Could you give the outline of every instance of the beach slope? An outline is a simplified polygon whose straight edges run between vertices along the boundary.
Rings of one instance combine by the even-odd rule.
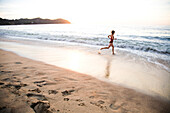
[[[54,66],[22,57],[15,54],[11,52],[0,50],[0,112],[5,113],[53,113],[90,113],[166,113],[170,112],[170,102],[164,101],[159,98],[149,96],[135,91],[131,89],[125,88],[117,85],[104,82],[90,76]]]

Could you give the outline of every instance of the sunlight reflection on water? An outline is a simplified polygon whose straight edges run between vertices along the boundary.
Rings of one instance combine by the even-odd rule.
[[[40,61],[60,67],[72,70],[78,72],[90,75],[103,80],[108,80],[114,83],[120,84],[134,89],[137,89],[148,94],[154,95],[157,94],[168,99],[170,99],[170,86],[169,82],[170,80],[169,73],[161,68],[154,65],[145,61],[140,60],[133,56],[129,56],[123,55],[119,53],[113,56],[111,55],[103,55],[105,54],[98,55],[96,50],[96,54],[71,48],[70,49],[62,47],[52,47],[29,45],[15,43],[7,42],[0,42],[0,48],[17,53],[18,54],[25,57]]]

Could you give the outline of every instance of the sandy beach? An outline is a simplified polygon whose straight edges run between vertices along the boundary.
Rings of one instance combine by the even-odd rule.
[[[149,96],[138,92],[134,90],[122,87],[115,84],[106,83],[88,75],[75,72],[44,63],[42,62],[36,61],[19,56],[11,52],[0,50],[0,98],[0,112],[3,113],[81,113],[79,112],[88,113],[166,113],[170,112],[170,103],[159,98]]]
[[[0,0],[0,113],[170,113],[170,21],[170,0],[108,0],[83,0],[85,1],[76,0],[72,1],[68,0],[9,0]]]

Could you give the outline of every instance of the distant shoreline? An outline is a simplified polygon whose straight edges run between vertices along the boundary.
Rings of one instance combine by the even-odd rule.
[[[0,25],[23,25],[38,24],[70,24],[72,23],[67,20],[63,19],[60,19],[62,18],[51,20],[53,19],[48,19],[36,18],[30,19],[26,18],[16,19],[10,19],[12,20],[8,19],[4,19],[0,18]]]

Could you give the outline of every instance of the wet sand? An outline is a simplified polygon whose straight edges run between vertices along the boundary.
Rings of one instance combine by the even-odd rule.
[[[88,75],[79,73],[47,64],[22,57],[15,54],[11,52],[0,50],[0,112],[11,113],[48,113],[81,113],[79,112],[88,113],[166,113],[170,112],[170,102],[162,100],[159,98],[153,97],[143,94],[131,89],[125,88],[115,84],[112,84],[101,81]]]
[[[11,51],[21,56],[38,61],[42,61],[42,62],[66,69],[85,74],[92,76],[103,81],[114,83],[121,85],[121,86],[136,90],[146,94],[154,96],[158,96],[165,99],[170,101],[170,83],[169,85],[170,79],[169,72],[159,66],[149,62],[141,57],[131,54],[125,53],[121,53],[119,50],[114,56],[109,54],[109,50],[107,51],[103,51],[99,56],[95,48],[90,48],[81,46],[77,46],[63,45],[59,43],[49,42],[51,43],[45,42],[34,41],[24,40],[7,40],[0,42],[0,48],[6,50]]]

